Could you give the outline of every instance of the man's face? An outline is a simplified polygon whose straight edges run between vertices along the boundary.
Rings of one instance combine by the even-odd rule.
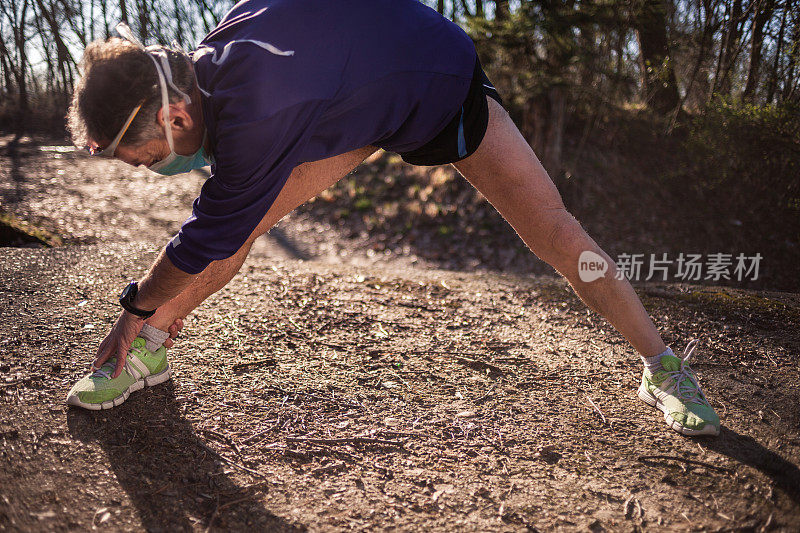
[[[175,152],[182,155],[190,155],[195,153],[201,146],[205,131],[202,119],[202,112],[197,104],[190,108],[183,102],[170,104],[170,124]],[[143,166],[148,167],[170,155],[170,148],[164,129],[166,125],[163,119],[163,111],[159,110],[156,119],[161,129],[160,137],[134,145],[124,144],[124,136],[114,152],[115,158],[134,166]],[[110,140],[103,143],[93,142],[95,148],[109,146]]]
[[[119,145],[115,152],[115,158],[120,160],[133,166],[143,166],[148,167],[158,161],[162,160],[168,156],[170,152],[169,145],[164,137],[159,139],[153,139],[137,145]]]

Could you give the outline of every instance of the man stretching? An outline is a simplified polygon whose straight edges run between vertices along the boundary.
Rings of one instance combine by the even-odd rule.
[[[706,400],[687,361],[697,343],[690,343],[682,360],[666,346],[627,279],[616,279],[616,266],[567,211],[552,181],[505,111],[501,99],[481,68],[472,41],[459,27],[416,0],[253,0],[238,3],[191,55],[161,46],[142,47],[124,26],[118,29],[125,38],[91,43],[83,54],[83,76],[76,86],[68,121],[74,140],[92,153],[171,175],[212,164],[212,173],[193,205],[193,214],[158,256],[145,278],[126,287],[119,301],[124,310],[100,346],[91,373],[76,384],[68,394],[67,403],[90,409],[107,409],[120,404],[134,391],[169,379],[166,350],[184,318],[207,297],[227,284],[241,267],[253,242],[288,213],[347,174],[378,148],[399,153],[407,163],[419,165],[451,164],[493,204],[535,254],[563,275],[586,304],[607,319],[627,339],[645,362],[639,398],[661,409],[671,428],[688,435],[717,435],[720,420]],[[585,283],[578,275],[579,257],[588,251],[601,256],[610,266],[605,276]]]

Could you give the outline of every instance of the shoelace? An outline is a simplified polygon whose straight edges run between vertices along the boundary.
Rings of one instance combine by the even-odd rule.
[[[116,360],[112,361],[108,361],[94,371],[91,375],[91,377],[103,377],[110,380],[116,365]],[[129,358],[133,355],[141,357],[142,351],[137,349],[131,349],[128,353],[124,367],[129,373],[133,374],[130,367]],[[109,371],[103,370],[107,367]]]
[[[97,369],[91,374],[91,377],[104,377],[109,380],[112,379],[110,374],[103,369],[107,367],[112,373],[115,366],[115,364],[108,362]]]
[[[667,375],[673,380],[674,384],[671,391],[682,400],[700,404],[704,404],[705,402],[700,391],[700,387],[691,369],[688,365],[688,361],[693,354],[699,342],[699,339],[693,339],[687,345],[684,352],[679,369],[675,371],[666,371]]]

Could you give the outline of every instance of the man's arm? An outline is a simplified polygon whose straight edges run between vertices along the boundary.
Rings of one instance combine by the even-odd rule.
[[[253,241],[267,231],[290,211],[327,188],[347,174],[368,156],[378,150],[373,145],[323,160],[305,163],[294,169],[275,202],[240,249],[231,257],[213,262],[199,275],[188,274],[175,266],[163,250],[139,285],[139,291],[133,303],[137,308],[147,310],[159,307],[162,313],[160,329],[164,329],[169,325],[170,333],[177,333],[182,325],[181,320],[207,297],[221,288],[234,276],[244,261]],[[111,356],[117,355],[117,364],[113,376],[118,375],[123,368],[128,349],[142,327],[144,320],[124,311],[117,323],[101,345],[95,365],[100,366]]]
[[[150,310],[158,308],[179,294],[197,278],[199,274],[189,274],[176,267],[162,249],[159,255],[144,278],[139,283],[139,289],[133,304],[137,309]]]

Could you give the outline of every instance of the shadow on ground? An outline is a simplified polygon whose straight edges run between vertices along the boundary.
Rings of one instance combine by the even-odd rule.
[[[756,469],[769,478],[793,500],[796,504],[800,505],[800,469],[794,464],[760,444],[753,438],[722,426],[719,437],[712,439],[704,439],[704,443],[708,448],[733,460]]]
[[[305,531],[304,527],[291,524],[276,516],[258,502],[257,493],[270,491],[269,480],[244,487],[234,482],[228,474],[229,467],[219,460],[219,455],[199,438],[181,413],[173,382],[141,394],[136,400],[114,409],[113,414],[72,409],[67,413],[69,432],[74,438],[85,443],[97,442],[107,454],[110,468],[138,512],[143,528],[148,531],[192,530],[200,526],[207,530],[212,527],[225,529],[285,532]]]
[[[17,134],[7,142],[0,152],[0,155],[6,155],[11,162],[8,168],[10,179],[14,186],[11,200],[16,202],[21,201],[24,194],[21,184],[25,179],[21,171],[22,159],[20,152],[20,147],[22,136]]]

